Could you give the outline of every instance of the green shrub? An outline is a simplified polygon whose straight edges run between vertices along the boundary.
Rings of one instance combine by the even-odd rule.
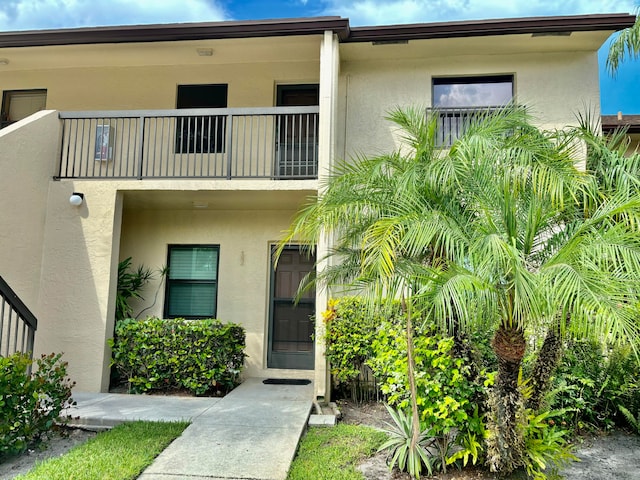
[[[387,451],[390,458],[387,463],[391,469],[397,466],[400,471],[406,471],[410,477],[418,479],[425,466],[428,476],[433,474],[432,458],[427,449],[425,448],[430,440],[428,429],[424,429],[418,434],[415,445],[412,445],[413,431],[412,419],[410,414],[405,414],[402,409],[395,409],[387,405],[385,405],[390,416],[394,423],[389,425],[390,428],[382,430],[387,434],[388,438],[379,448],[378,451]]]
[[[552,390],[548,398],[549,405],[554,409],[562,408],[568,412],[562,420],[570,429],[610,429],[614,424],[627,425],[626,420],[619,407],[632,411],[640,411],[640,375],[637,360],[630,348],[623,346],[615,346],[605,349],[599,342],[587,340],[570,342],[565,349],[564,355],[555,376]]]
[[[35,361],[36,371],[31,374],[30,369],[33,363],[29,357],[20,353],[7,357],[0,357],[0,458],[22,452],[30,445],[39,441],[51,429],[63,410],[73,404],[71,397],[71,390],[74,385],[66,375],[67,363],[60,361],[61,354],[44,355]]]
[[[414,355],[416,366],[417,401],[422,428],[426,437],[433,439],[430,446],[436,449],[437,454],[432,463],[435,469],[446,469],[447,464],[457,460],[467,461],[470,457],[475,464],[482,455],[483,440],[486,435],[482,412],[477,399],[483,397],[484,385],[492,384],[492,376],[482,372],[482,377],[471,379],[469,362],[452,355],[454,339],[426,331],[416,335],[414,341]],[[386,395],[390,404],[401,410],[406,410],[410,404],[407,371],[407,348],[405,327],[399,323],[385,322],[379,328],[373,344],[374,356],[368,361],[374,373],[380,379],[382,392]]]
[[[523,434],[525,442],[523,459],[525,469],[529,477],[534,480],[545,480],[547,476],[547,467],[551,466],[552,475],[560,467],[564,467],[571,461],[579,461],[572,453],[573,447],[568,441],[569,432],[559,427],[553,418],[560,418],[564,415],[565,411],[547,411],[540,413],[534,412],[530,409],[526,409],[525,413]]]
[[[115,320],[120,320],[133,316],[133,311],[129,303],[133,299],[144,299],[141,295],[141,291],[154,276],[154,273],[148,268],[143,265],[139,265],[134,271],[131,265],[132,259],[130,256],[118,264],[118,272]]]
[[[190,321],[182,319],[167,320],[155,318],[143,320],[128,319],[117,322],[115,339],[108,341],[113,350],[112,363],[122,377],[128,379],[131,391],[140,393],[155,390],[186,389],[197,395],[220,391],[227,392],[239,384],[239,375],[244,364],[245,332],[241,326],[212,319]]]
[[[350,396],[353,401],[368,400],[377,393],[377,386],[374,381],[367,383],[367,360],[373,356],[372,344],[375,338],[378,326],[386,319],[385,314],[381,313],[372,314],[361,297],[340,297],[342,298],[329,300],[329,308],[323,314],[326,329],[325,333],[326,357],[330,365],[332,377],[332,385],[338,396]]]

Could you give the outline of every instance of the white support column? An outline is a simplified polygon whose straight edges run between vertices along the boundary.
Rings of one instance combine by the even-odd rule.
[[[326,31],[321,45],[320,58],[319,115],[318,177],[320,185],[324,182],[333,163],[336,137],[335,133],[336,127],[337,100],[339,62],[339,42],[337,36],[330,31]],[[316,340],[315,357],[315,397],[322,397],[328,401],[330,394],[330,373],[325,356],[324,336],[325,332],[322,314],[326,309],[329,293],[326,288],[318,288],[316,295],[316,319],[315,336]],[[322,270],[328,264],[325,258],[329,250],[330,243],[326,236],[322,235],[318,242],[317,251],[318,269]],[[322,195],[321,189],[318,195]]]

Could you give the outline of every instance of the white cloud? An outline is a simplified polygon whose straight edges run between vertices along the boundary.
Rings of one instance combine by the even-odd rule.
[[[502,83],[486,83],[438,85],[434,86],[434,106],[443,107],[498,106],[507,104],[512,98],[512,83],[504,82]]]
[[[637,0],[566,0],[562,2],[555,0],[531,0],[525,1],[483,0],[325,0],[325,14],[349,17],[351,25],[371,25],[481,19],[558,15],[591,14],[598,13],[633,12]]]
[[[0,0],[0,31],[109,25],[166,23],[219,21],[227,19],[226,11],[215,1],[207,0],[75,0]]]

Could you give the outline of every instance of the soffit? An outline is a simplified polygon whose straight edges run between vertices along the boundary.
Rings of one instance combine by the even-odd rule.
[[[595,32],[574,32],[567,36],[534,36],[528,34],[497,36],[409,40],[408,43],[375,45],[371,42],[353,43],[344,43],[340,45],[340,61],[430,58],[465,55],[493,55],[560,52],[567,51],[597,51],[613,31],[597,31]]]
[[[282,62],[319,62],[321,35],[316,35],[302,36],[205,40],[170,42],[158,42],[53,46],[0,48],[0,58],[5,58],[10,62],[6,65],[0,65],[0,73],[11,71],[71,68],[153,66],[164,65],[197,65],[252,64]],[[211,56],[200,56],[198,50],[211,50]]]
[[[124,192],[124,201],[123,206],[125,211],[146,210],[199,210],[203,211],[210,210],[216,211],[225,210],[295,210],[306,201],[309,196],[315,193],[314,191],[287,190],[257,191],[188,191],[166,190],[154,191],[134,191]]]

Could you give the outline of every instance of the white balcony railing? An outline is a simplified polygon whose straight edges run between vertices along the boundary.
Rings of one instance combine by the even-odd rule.
[[[237,109],[231,108],[134,111],[60,112],[63,123],[61,158],[58,178],[140,179],[153,178],[245,178],[300,179],[317,178],[318,146],[318,106],[306,107],[284,107]]]

